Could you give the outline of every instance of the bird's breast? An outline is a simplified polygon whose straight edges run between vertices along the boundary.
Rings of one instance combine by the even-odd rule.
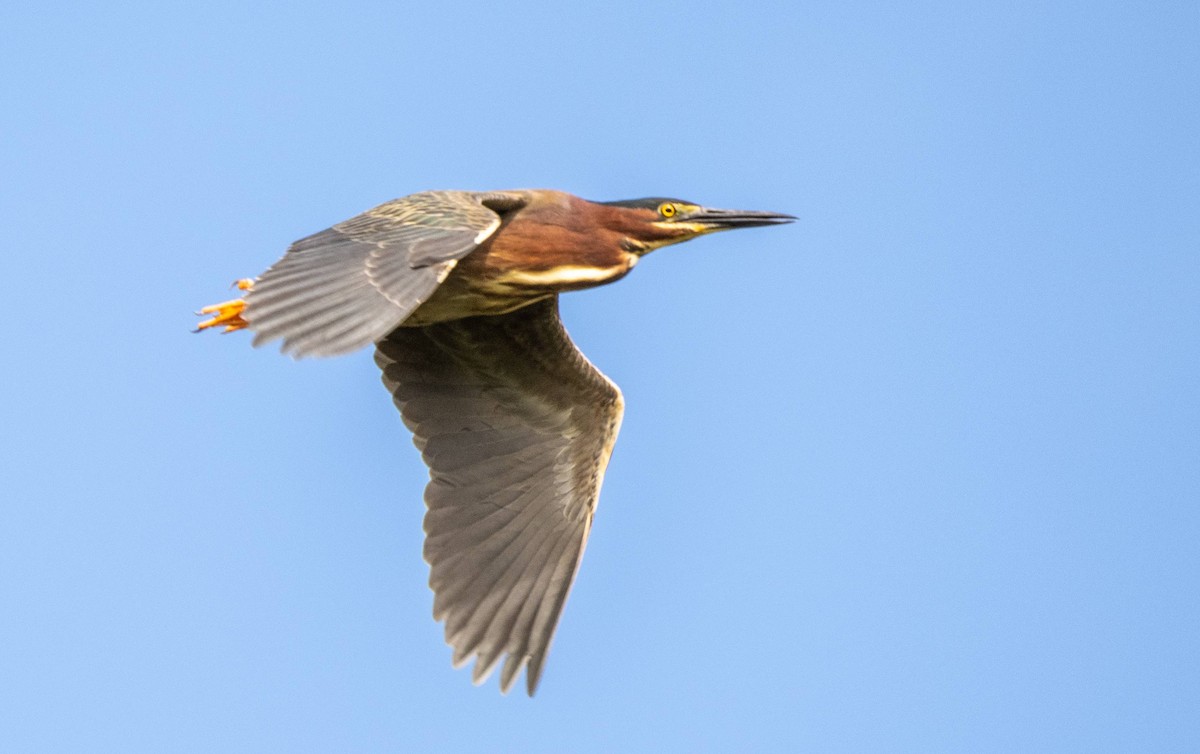
[[[520,234],[500,234],[461,260],[434,294],[406,321],[405,325],[422,325],[470,316],[504,314],[559,293],[593,287],[613,282],[625,276],[637,263],[639,257],[619,247],[619,242],[602,243],[600,239],[589,237],[573,237],[568,233],[544,233],[536,239],[523,238]]]
[[[587,231],[563,225],[514,222],[501,229],[490,239],[461,261],[455,273],[472,287],[485,295],[525,295],[538,296],[592,287],[615,281],[628,273],[637,262],[637,256],[624,249],[621,238],[610,232],[593,230]]]

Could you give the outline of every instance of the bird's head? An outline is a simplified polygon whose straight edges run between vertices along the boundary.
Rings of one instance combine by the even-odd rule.
[[[639,254],[644,254],[660,247],[689,240],[705,234],[724,230],[790,223],[797,218],[789,215],[763,211],[714,209],[678,199],[656,197],[602,203],[615,210],[613,217],[625,234],[627,250]]]

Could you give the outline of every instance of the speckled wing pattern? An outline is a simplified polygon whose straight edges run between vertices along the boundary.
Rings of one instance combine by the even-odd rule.
[[[282,338],[282,351],[297,356],[325,356],[343,354],[377,341],[402,322],[429,297],[462,257],[474,250],[501,225],[500,213],[523,205],[521,194],[448,191],[431,191],[393,200],[293,244],[284,256],[257,280],[247,296],[243,316],[256,334],[254,346]]]
[[[426,491],[425,557],[431,567],[430,584],[435,593],[434,618],[445,621],[445,635],[457,667],[475,657],[474,682],[483,682],[504,657],[500,675],[501,690],[507,692],[525,665],[528,694],[535,692],[558,620],[582,556],[603,477],[624,411],[620,391],[577,350],[562,327],[555,297],[500,316],[474,317],[422,327],[400,327],[378,344],[376,356],[383,378],[432,475]]]

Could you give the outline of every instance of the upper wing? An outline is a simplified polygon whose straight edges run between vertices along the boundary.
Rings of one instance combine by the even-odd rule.
[[[436,191],[411,195],[382,205],[293,244],[285,255],[261,276],[247,295],[243,316],[256,334],[254,346],[283,337],[282,350],[298,356],[333,355],[348,352],[378,340],[406,319],[436,289],[460,259],[472,251],[500,226],[502,213],[524,205],[521,194]]]
[[[624,406],[619,390],[576,349],[559,321],[556,297],[501,316],[475,317],[421,327],[399,327],[378,345],[376,357],[385,381],[432,474],[426,491],[425,556],[431,567],[430,584],[435,593],[434,618],[443,620],[456,667],[475,655],[474,682],[484,681],[502,656],[501,689],[507,691],[525,663],[528,693],[535,691],[551,640],[583,551],[603,477],[620,424]]]

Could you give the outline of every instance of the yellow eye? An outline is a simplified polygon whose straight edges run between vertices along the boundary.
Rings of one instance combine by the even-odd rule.
[[[659,207],[660,214],[665,218],[670,218],[676,215],[677,209],[673,204],[665,203]]]

